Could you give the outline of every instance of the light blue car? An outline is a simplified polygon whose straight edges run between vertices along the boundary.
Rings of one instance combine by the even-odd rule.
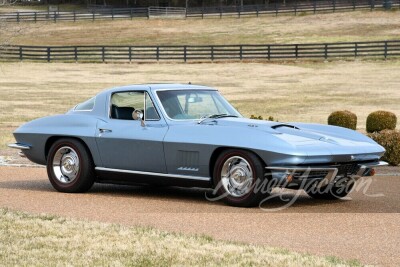
[[[203,86],[180,84],[147,84],[118,87],[107,90],[76,106],[65,114],[36,119],[21,126],[13,133],[17,142],[8,146],[22,150],[19,154],[38,164],[47,165],[48,178],[56,190],[63,192],[83,192],[89,190],[94,183],[153,184],[211,188],[231,206],[255,206],[274,186],[305,190],[313,198],[334,199],[342,198],[349,193],[358,177],[374,175],[374,167],[387,164],[378,160],[386,150],[366,136],[355,131],[339,127],[317,124],[272,122],[244,118],[235,108],[226,101],[216,89]]]

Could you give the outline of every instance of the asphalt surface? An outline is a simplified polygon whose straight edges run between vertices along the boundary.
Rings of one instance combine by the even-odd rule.
[[[169,231],[210,235],[218,239],[231,240],[285,248],[301,252],[307,252],[318,255],[332,255],[349,259],[357,259],[366,264],[390,266],[400,266],[400,176],[376,176],[369,180],[359,182],[355,191],[350,194],[351,200],[329,201],[317,201],[302,193],[298,196],[294,190],[274,191],[275,197],[262,205],[262,209],[258,208],[249,209],[229,207],[220,202],[206,200],[205,195],[207,191],[198,189],[188,189],[168,187],[96,185],[86,194],[67,194],[56,192],[49,184],[45,168],[0,167],[0,206],[35,213],[50,213],[72,218],[85,219],[129,225],[146,225]],[[290,206],[286,200],[297,200]]]

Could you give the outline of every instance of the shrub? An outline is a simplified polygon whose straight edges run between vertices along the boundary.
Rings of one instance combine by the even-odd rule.
[[[392,130],[383,130],[380,132],[374,132],[367,135],[371,138],[386,149],[386,152],[382,158],[382,160],[386,161],[391,165],[396,166],[400,164],[400,131]]]
[[[260,116],[251,115],[250,118],[251,119],[263,120],[263,118],[264,117]]]
[[[263,120],[263,118],[260,114],[260,116],[251,115],[250,118],[251,119]],[[274,117],[273,116],[269,116],[268,119],[265,119],[269,121],[274,121]]]
[[[386,129],[393,130],[396,128],[397,118],[395,114],[391,112],[385,111],[377,111],[370,113],[367,118],[366,127],[367,132],[371,133],[374,132],[378,132]]]
[[[328,118],[328,124],[347,128],[351,129],[356,130],[357,124],[357,118],[356,114],[346,110],[342,110],[344,111],[336,111],[331,113]]]

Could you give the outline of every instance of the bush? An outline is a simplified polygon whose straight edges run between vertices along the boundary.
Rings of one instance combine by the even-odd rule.
[[[366,128],[367,132],[371,133],[374,132],[378,132],[386,129],[393,130],[396,128],[397,120],[397,118],[395,114],[391,112],[383,111],[375,111],[368,115],[366,123]]]
[[[260,116],[251,115],[250,118],[251,119],[263,120],[263,118],[260,114]],[[269,116],[268,119],[265,119],[269,121],[274,121],[274,117],[273,116]]]
[[[386,149],[386,152],[382,158],[382,160],[386,161],[391,165],[396,166],[400,164],[400,131],[392,130],[384,130],[380,132],[374,132],[367,135],[371,138]]]
[[[260,116],[251,115],[250,118],[251,119],[263,120],[263,118],[264,117]]]
[[[356,130],[357,124],[357,118],[356,114],[346,110],[342,111],[336,111],[331,113],[328,118],[328,124],[347,128],[354,130]]]

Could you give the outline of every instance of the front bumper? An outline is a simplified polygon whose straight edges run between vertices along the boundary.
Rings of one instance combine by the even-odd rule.
[[[8,144],[8,147],[16,149],[20,149],[21,151],[17,154],[22,157],[26,157],[24,153],[23,152],[23,151],[28,150],[32,149],[31,148],[31,146],[29,145],[24,144],[20,143],[10,143],[12,144]]]
[[[355,180],[365,176],[372,176],[374,168],[388,165],[388,163],[381,161],[375,161],[377,162],[355,163],[347,163],[324,166],[296,166],[288,167],[284,166],[276,167],[266,167],[265,169],[269,172],[273,179],[276,179],[282,183],[285,184],[299,185],[305,182],[318,182],[317,187],[325,186],[340,178],[349,178]]]

